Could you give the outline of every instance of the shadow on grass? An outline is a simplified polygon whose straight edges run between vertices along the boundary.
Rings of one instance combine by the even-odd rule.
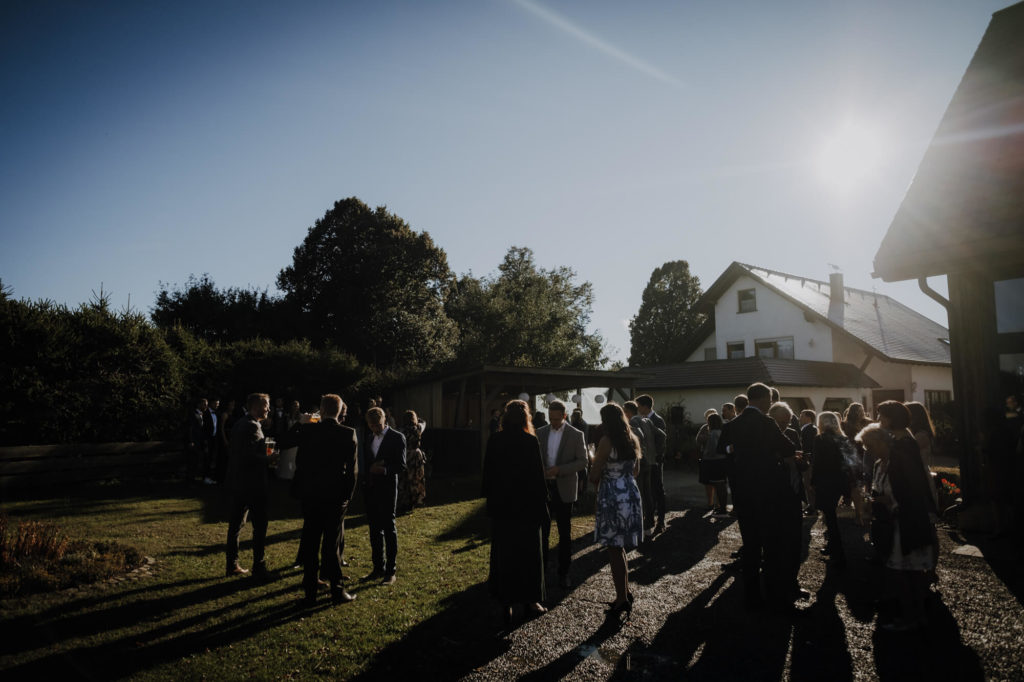
[[[84,610],[97,603],[91,599],[70,603],[41,614],[20,619],[10,624],[13,637],[5,638],[3,651],[29,652],[63,640],[88,637],[93,634],[135,627],[141,623],[154,625],[144,632],[135,632],[92,646],[85,644],[8,668],[3,673],[10,679],[42,679],[59,676],[106,679],[127,676],[188,655],[234,643],[310,613],[296,599],[275,604],[283,594],[295,592],[294,584],[281,582],[279,587],[202,610],[183,618],[176,617],[179,611],[198,606],[207,607],[222,599],[261,586],[253,578],[220,580],[179,594],[132,599],[107,608]],[[172,589],[176,586],[160,585],[159,590]]]
[[[439,675],[446,679],[458,679],[503,654],[507,649],[507,644],[496,636],[495,612],[485,583],[479,583],[444,600],[442,611],[412,628],[403,638],[378,652],[368,667],[353,680],[408,679],[436,679]]]

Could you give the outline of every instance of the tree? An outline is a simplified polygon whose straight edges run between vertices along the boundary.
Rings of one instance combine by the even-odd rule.
[[[606,361],[603,339],[598,333],[587,333],[593,302],[592,286],[589,282],[577,283],[575,271],[564,266],[549,270],[536,267],[532,249],[512,246],[495,274],[478,280],[469,273],[460,278],[448,308],[449,314],[460,325],[461,339],[457,354],[460,363],[467,365],[491,364],[586,369],[596,368]]]
[[[171,291],[166,283],[162,283],[150,315],[153,322],[160,328],[166,330],[179,326],[210,342],[230,342],[260,337],[283,341],[291,339],[295,325],[295,315],[282,298],[269,296],[267,290],[231,288],[219,291],[207,273],[198,278],[191,274],[184,287]]]
[[[643,292],[640,309],[630,322],[631,350],[629,361],[631,365],[651,365],[686,361],[683,355],[683,341],[703,323],[706,316],[693,308],[701,295],[699,278],[691,274],[686,260],[667,262],[654,270]]]
[[[302,329],[316,345],[334,345],[352,352],[360,361],[382,369],[415,371],[452,358],[458,328],[446,315],[444,307],[454,281],[445,253],[427,233],[415,233],[405,221],[380,206],[374,210],[355,197],[336,202],[309,231],[302,244],[295,249],[292,265],[280,271],[277,282],[287,302],[303,315]]]

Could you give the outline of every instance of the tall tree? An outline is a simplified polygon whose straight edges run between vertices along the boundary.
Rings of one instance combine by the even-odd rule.
[[[532,249],[512,246],[507,253],[496,274],[479,279],[467,274],[460,279],[448,308],[449,313],[459,324],[462,335],[457,355],[461,364],[495,364],[515,366],[534,366],[585,369],[598,367],[606,361],[603,339],[598,333],[587,333],[593,302],[592,285],[588,282],[576,283],[576,272],[564,266],[548,270],[536,266]]]
[[[352,352],[361,361],[382,369],[414,371],[451,358],[458,330],[443,310],[454,280],[445,252],[424,232],[414,232],[405,221],[380,206],[374,210],[355,197],[336,202],[310,229],[302,244],[295,249],[292,264],[279,273],[277,282],[288,302],[303,314],[305,332],[314,343],[334,345]]]
[[[640,309],[630,322],[631,350],[629,361],[631,365],[651,365],[686,361],[682,353],[682,342],[704,322],[706,316],[693,308],[701,295],[699,278],[691,274],[686,260],[667,262],[654,270],[643,292]]]

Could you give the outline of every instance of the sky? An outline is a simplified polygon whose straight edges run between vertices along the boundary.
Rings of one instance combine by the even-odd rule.
[[[734,260],[822,281],[837,267],[849,286],[886,293],[946,326],[945,311],[910,282],[890,284],[871,277],[872,259],[992,15],[1011,0],[760,1],[470,0],[281,3],[237,0],[118,2],[7,0],[0,9],[0,280],[18,299],[49,299],[75,307],[103,288],[116,306],[148,312],[162,283],[174,287],[207,272],[217,286],[270,288],[312,225],[338,200],[353,196],[398,215],[444,248],[454,273],[491,274],[511,246],[529,246],[541,267],[570,266],[595,289],[591,330],[604,335],[613,361],[629,358],[628,326],[652,271],[669,260],[685,260],[706,289]],[[945,278],[932,278],[931,285],[945,293]]]

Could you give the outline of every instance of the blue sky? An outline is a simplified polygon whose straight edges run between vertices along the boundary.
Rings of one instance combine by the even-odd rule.
[[[0,279],[19,297],[79,304],[102,285],[116,303],[148,311],[161,281],[180,285],[191,274],[209,273],[218,286],[270,286],[314,221],[338,199],[355,195],[372,206],[384,205],[444,247],[454,272],[490,273],[513,244],[532,247],[541,266],[569,265],[596,290],[593,323],[623,361],[630,351],[625,322],[636,313],[650,271],[667,260],[685,259],[706,288],[734,260],[821,280],[839,265],[848,285],[886,293],[946,325],[943,310],[909,283],[890,285],[870,277],[873,256],[992,14],[1010,1],[719,2],[480,0],[441,2],[40,2],[5,2],[0,12]]]

